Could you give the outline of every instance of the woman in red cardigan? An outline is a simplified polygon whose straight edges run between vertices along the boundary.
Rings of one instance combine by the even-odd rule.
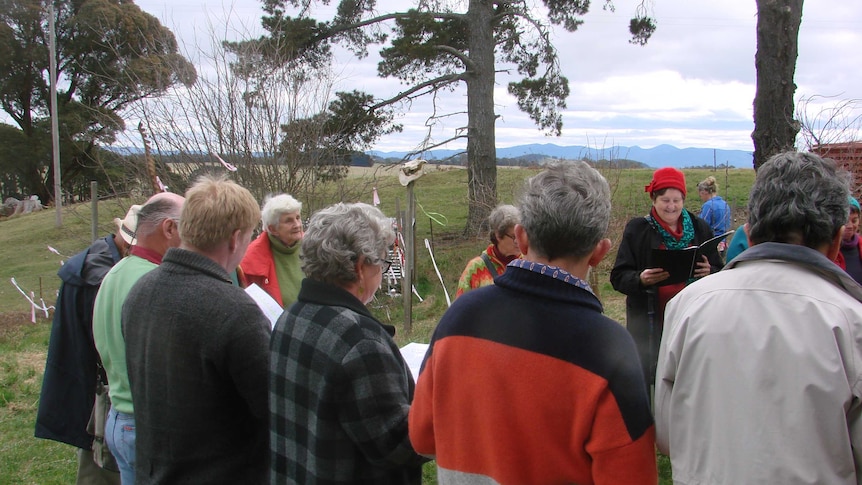
[[[245,256],[241,263],[242,285],[247,286],[253,283],[258,285],[274,298],[282,307],[286,307],[295,301],[303,276],[300,259],[300,242],[304,235],[301,217],[302,204],[290,195],[281,194],[266,198],[261,213],[264,232],[250,244]]]

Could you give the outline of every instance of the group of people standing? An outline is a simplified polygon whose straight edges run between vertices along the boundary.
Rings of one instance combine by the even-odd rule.
[[[778,483],[860,483],[862,436],[862,287],[834,262],[844,247],[859,243],[844,238],[850,217],[848,179],[831,160],[794,152],[776,155],[759,168],[751,193],[745,233],[750,247],[724,268],[718,253],[702,257],[688,282],[663,286],[668,272],[651,264],[649,251],[682,249],[713,237],[711,225],[683,208],[687,187],[681,171],[659,168],[646,188],[652,202],[650,213],[627,223],[611,275],[613,285],[627,295],[627,329],[603,314],[603,306],[588,282],[588,273],[610,253],[611,188],[601,174],[584,162],[556,163],[526,181],[517,204],[494,211],[490,227],[491,245],[465,269],[465,288],[437,324],[416,382],[393,340],[395,328],[379,321],[366,309],[391,262],[386,259],[394,235],[389,218],[367,204],[337,204],[314,213],[305,232],[293,199],[271,198],[261,211],[249,191],[225,179],[202,178],[184,196],[159,193],[138,209],[130,255],[111,268],[95,295],[93,331],[114,404],[108,419],[108,442],[119,463],[122,483],[319,483],[420,484],[422,463],[436,459],[438,483],[552,484],[559,483],[656,484],[656,448],[670,455],[675,484]],[[94,282],[117,257],[108,237],[77,259],[71,283]],[[239,285],[253,280],[287,307],[274,328]],[[47,400],[40,407],[37,433],[62,421]],[[295,286],[283,259],[298,245],[302,277]],[[104,262],[90,279],[80,267],[89,254]],[[252,232],[260,219],[266,232],[253,242]],[[654,409],[647,385],[656,384]]]
[[[420,375],[410,416],[411,436],[418,451],[436,456],[440,483],[656,483],[653,444],[670,457],[674,484],[794,483],[862,484],[862,367],[862,288],[855,276],[860,264],[859,204],[849,193],[849,175],[833,162],[809,153],[788,152],[776,155],[759,168],[749,199],[749,218],[734,236],[743,240],[725,266],[717,250],[697,261],[692,278],[676,285],[663,285],[669,274],[651,263],[650,252],[696,246],[730,228],[729,209],[715,194],[715,179],[697,185],[704,206],[699,217],[683,208],[687,189],[683,173],[671,168],[657,169],[646,189],[653,204],[648,215],[632,219],[625,228],[610,278],[615,288],[626,295],[628,338],[617,341],[572,301],[569,315],[558,314],[557,302],[564,294],[550,282],[561,279],[591,293],[580,271],[567,272],[565,263],[548,269],[547,222],[524,215],[530,203],[521,202],[522,219],[513,229],[523,255],[494,278],[494,286],[476,289],[456,300],[438,325]],[[550,205],[561,214],[585,215],[586,199],[579,208]],[[568,226],[594,227],[601,219],[566,220]],[[655,384],[654,408],[649,408],[648,385]],[[567,233],[575,241],[587,241],[584,234]],[[587,427],[592,435],[576,434]],[[582,185],[579,194],[591,193]]]
[[[262,210],[248,190],[225,178],[202,177],[183,196],[164,192],[131,209],[118,225],[116,235],[104,238],[71,260],[65,269],[52,334],[35,435],[72,444],[80,448],[78,483],[338,483],[420,483],[423,458],[412,450],[407,431],[407,414],[415,385],[393,339],[395,327],[382,324],[366,308],[391,264],[385,257],[395,237],[391,222],[379,209],[365,204],[337,204],[316,212],[304,232],[300,203],[286,193],[265,199]],[[98,371],[111,399],[103,434],[115,466],[93,457],[94,436],[87,429]],[[274,328],[242,286],[256,284],[287,308]],[[251,241],[259,222],[265,232]],[[75,407],[65,404],[73,396]]]

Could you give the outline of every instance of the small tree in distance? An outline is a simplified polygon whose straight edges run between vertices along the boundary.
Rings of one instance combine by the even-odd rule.
[[[844,99],[834,96],[811,95],[800,99],[796,109],[796,116],[800,124],[799,142],[800,148],[810,150],[821,145],[858,141],[862,140],[862,99]]]
[[[389,111],[378,111],[375,117],[350,118],[350,114],[361,112],[355,105],[369,102],[368,97],[354,93],[340,93],[332,102],[332,87],[335,81],[330,70],[273,61],[273,57],[262,53],[263,45],[247,42],[226,42],[210,31],[211,44],[205,48],[195,47],[201,74],[193,86],[171,90],[167,95],[137,105],[134,115],[143,120],[152,139],[153,150],[163,162],[170,162],[171,190],[180,191],[202,172],[236,169],[234,178],[261,199],[268,193],[288,192],[312,205],[320,183],[336,181],[345,175],[352,158],[358,151],[369,147],[377,133],[387,133],[400,127],[391,123],[392,116]]]

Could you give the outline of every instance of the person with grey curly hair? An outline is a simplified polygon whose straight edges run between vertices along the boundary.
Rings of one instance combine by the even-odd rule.
[[[421,369],[409,418],[411,442],[418,453],[436,458],[438,483],[572,483],[655,484],[657,480],[653,421],[635,344],[622,326],[602,314],[602,306],[587,281],[588,271],[605,257],[612,244],[605,236],[611,216],[610,190],[607,181],[593,168],[581,161],[554,165],[528,180],[519,201],[520,221],[512,230],[524,257],[511,263],[494,284],[466,293],[447,310],[435,330]]]
[[[459,280],[455,298],[473,289],[493,284],[495,278],[504,273],[508,264],[519,257],[521,253],[513,233],[513,228],[520,220],[519,209],[511,205],[498,205],[490,214],[488,218],[490,245],[478,256],[468,262]]]
[[[732,260],[722,271],[689,285],[668,303],[656,377],[657,448],[670,456],[674,477],[689,483],[811,483],[862,484],[862,430],[862,319],[862,288],[833,262],[840,248],[844,226],[848,219],[849,174],[833,162],[810,153],[787,152],[775,155],[759,168],[749,198],[748,239],[751,247]]]
[[[296,302],[278,319],[270,344],[270,437],[271,479],[273,483],[353,483],[360,479],[366,483],[418,484],[421,480],[421,465],[426,459],[414,453],[408,438],[407,419],[414,388],[412,376],[393,339],[395,327],[379,322],[365,306],[370,302],[391,262],[386,260],[387,250],[395,238],[391,221],[378,209],[363,203],[349,204],[340,203],[313,214],[302,242],[304,279]]]
[[[245,287],[255,283],[268,293],[283,307],[287,307],[296,299],[302,278],[300,258],[301,248],[300,242],[304,235],[301,215],[302,203],[287,194],[279,194],[265,198],[261,214],[261,221],[264,232],[251,243],[237,272],[238,279],[241,286]]]

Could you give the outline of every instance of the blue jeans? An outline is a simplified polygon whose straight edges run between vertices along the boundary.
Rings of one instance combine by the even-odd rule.
[[[109,449],[114,456],[118,465],[122,485],[135,485],[135,456],[136,450],[135,443],[136,433],[134,416],[129,414],[119,412],[112,406],[108,414],[105,426],[105,439]]]

